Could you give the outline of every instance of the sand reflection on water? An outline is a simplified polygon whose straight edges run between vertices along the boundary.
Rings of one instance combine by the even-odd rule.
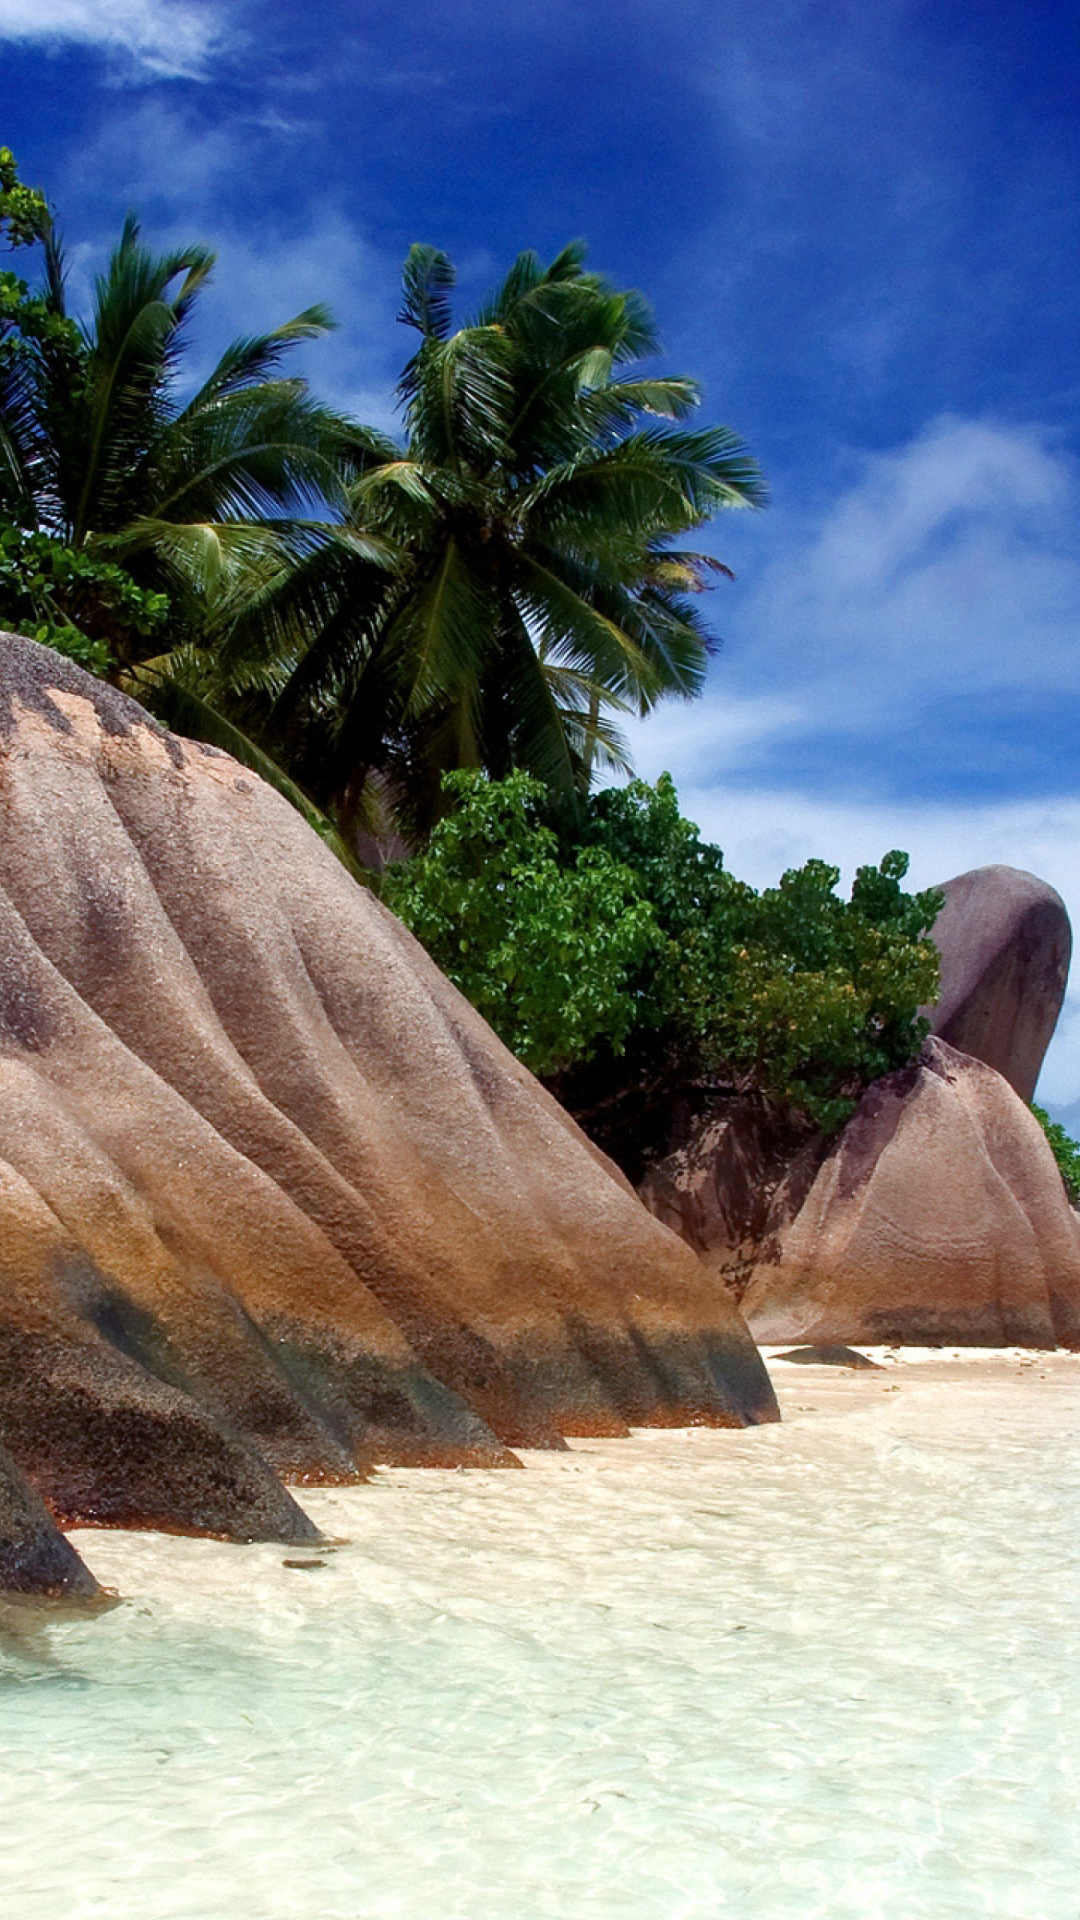
[[[349,1544],[308,1553],[120,1534],[75,1536],[96,1572],[125,1595],[109,1615],[44,1624],[17,1610],[0,1625],[0,1731],[5,1801],[0,1830],[0,1908],[17,1920],[717,1920],[1078,1920],[1080,1903],[1080,1359],[1054,1356],[906,1365],[873,1374],[778,1366],[787,1424],[744,1434],[655,1432],[528,1459],[527,1473],[382,1472],[369,1488],[304,1496],[317,1521]]]

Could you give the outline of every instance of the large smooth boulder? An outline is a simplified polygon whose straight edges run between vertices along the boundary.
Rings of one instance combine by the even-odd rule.
[[[822,1166],[799,1212],[774,1247],[764,1249],[741,1299],[744,1312],[757,1339],[768,1342],[960,1344],[1080,1347],[1080,1231],[1042,1129],[1003,1077],[987,1066],[931,1037],[916,1063],[873,1084]]]
[[[765,1370],[737,1310],[441,975],[402,926],[358,885],[283,799],[224,754],[165,734],[137,705],[31,641],[0,638],[0,1439],[61,1519],[181,1528],[237,1537],[304,1539],[313,1529],[282,1482],[360,1477],[370,1464],[515,1464],[511,1447],[559,1445],[568,1434],[618,1434],[645,1423],[737,1425],[778,1416]]]
[[[949,1044],[996,1069],[1025,1101],[1032,1100],[1042,1063],[1060,1013],[1068,977],[1072,945],[1071,927],[1065,905],[1054,889],[1031,874],[1003,865],[991,865],[961,874],[944,885],[945,903],[932,933],[942,959],[940,994],[936,1007],[927,1010],[933,1031]]]

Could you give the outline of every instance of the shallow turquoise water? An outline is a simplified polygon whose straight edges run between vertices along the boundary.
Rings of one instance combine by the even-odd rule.
[[[369,1488],[304,1496],[320,1524],[350,1540],[308,1568],[283,1567],[284,1551],[125,1535],[78,1535],[89,1562],[126,1597],[108,1616],[42,1626],[9,1612],[0,1626],[0,1913],[25,1920],[591,1920],[1079,1920],[1080,1897],[1080,1362],[1058,1359],[1032,1366],[963,1367],[864,1375],[784,1368],[788,1425],[744,1434],[656,1433],[531,1459],[526,1473],[385,1473]]]

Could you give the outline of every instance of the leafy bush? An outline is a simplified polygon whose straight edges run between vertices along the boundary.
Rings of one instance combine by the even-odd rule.
[[[521,774],[499,784],[466,772],[447,782],[454,808],[435,830],[424,855],[388,874],[383,895],[508,1044],[624,1163],[648,1113],[691,1085],[761,1094],[773,1105],[831,1131],[845,1121],[866,1084],[914,1056],[928,1028],[918,1009],[936,998],[939,957],[927,934],[943,900],[939,892],[904,893],[907,855],[890,852],[878,867],[860,868],[848,902],[836,895],[839,870],[814,859],[761,893],[725,872],[722,854],[680,815],[671,777],[597,794],[575,826],[544,816],[544,790]]]
[[[544,787],[521,772],[496,785],[470,772],[455,772],[443,781],[455,808],[436,826],[426,853],[387,872],[382,896],[511,1048],[537,1074],[550,1076],[593,1054],[601,1042],[620,1052],[639,1016],[632,985],[657,937],[656,921],[633,873],[600,848],[580,848],[568,860],[555,833],[540,820]]]
[[[10,147],[0,145],[0,236],[11,249],[32,245],[47,228],[49,217],[47,204],[41,190],[27,187],[20,181],[18,165]]]
[[[86,550],[68,547],[62,541],[0,521],[0,624],[49,645],[95,674],[105,675],[112,664],[110,640],[121,632],[150,637],[161,630],[170,610],[167,595],[139,587],[125,569]]]
[[[1054,1121],[1042,1107],[1032,1103],[1031,1111],[1042,1127],[1052,1151],[1063,1181],[1070,1203],[1076,1206],[1080,1201],[1080,1143],[1071,1137],[1060,1123]]]

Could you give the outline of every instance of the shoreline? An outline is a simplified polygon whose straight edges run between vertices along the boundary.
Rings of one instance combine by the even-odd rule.
[[[1066,1349],[867,1347],[852,1350],[873,1363],[868,1367],[831,1362],[795,1362],[782,1358],[791,1348],[765,1345],[761,1349],[781,1410],[781,1422],[738,1428],[635,1426],[625,1438],[569,1438],[564,1449],[514,1449],[525,1474],[484,1467],[374,1467],[370,1479],[359,1485],[317,1486],[287,1483],[326,1538],[299,1548],[276,1542],[235,1543],[200,1536],[115,1528],[72,1528],[67,1537],[94,1566],[103,1585],[129,1599],[139,1596],[123,1579],[125,1556],[143,1563],[150,1542],[164,1559],[188,1548],[211,1549],[237,1561],[256,1554],[263,1562],[303,1560],[352,1544],[364,1531],[364,1515],[394,1489],[413,1499],[430,1496],[435,1510],[441,1491],[466,1483],[519,1489],[522,1500],[538,1477],[555,1478],[564,1470],[578,1475],[593,1461],[606,1473],[624,1471],[632,1478],[646,1452],[651,1458],[684,1456],[687,1449],[700,1448],[707,1456],[708,1470],[740,1465],[766,1445],[784,1451],[785,1435],[798,1427],[800,1455],[805,1447],[806,1429],[844,1415],[873,1417],[896,1394],[922,1393],[927,1399],[927,1432],[950,1425],[949,1387],[986,1391],[1029,1383],[1036,1407],[1046,1393],[1075,1388],[1080,1406],[1080,1354]]]
[[[572,1909],[576,1920],[867,1920],[967,1920],[975,1913],[1025,1920],[1075,1920],[1080,1702],[1074,1478],[1080,1431],[1080,1355],[1065,1352],[900,1350],[878,1370],[769,1360],[785,1419],[741,1430],[651,1428],[522,1457],[525,1471],[382,1468],[366,1486],[302,1490],[303,1502],[330,1539],[307,1548],[82,1529],[76,1541],[121,1602],[104,1615],[22,1618],[0,1639],[8,1786],[9,1901],[41,1920],[108,1911],[111,1920],[328,1920],[554,1920]],[[41,1806],[62,1808],[63,1849]]]

